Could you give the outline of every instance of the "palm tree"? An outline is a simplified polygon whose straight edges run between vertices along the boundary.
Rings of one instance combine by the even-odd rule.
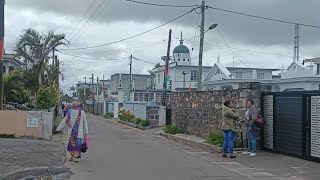
[[[17,44],[15,49],[16,55],[24,60],[26,64],[31,63],[33,67],[28,67],[33,69],[37,76],[37,90],[41,87],[43,81],[45,69],[48,64],[48,56],[53,50],[59,46],[64,45],[68,45],[69,43],[65,38],[65,34],[56,34],[52,31],[49,31],[46,35],[41,35],[37,30],[33,29],[27,29],[20,37]]]

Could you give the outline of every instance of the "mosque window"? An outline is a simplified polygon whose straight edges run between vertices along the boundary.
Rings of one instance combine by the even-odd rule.
[[[180,59],[177,60],[180,61]]]
[[[185,59],[182,60],[185,61]]]

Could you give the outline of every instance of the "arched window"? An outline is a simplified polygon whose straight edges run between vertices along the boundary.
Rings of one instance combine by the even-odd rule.
[[[9,73],[15,70],[16,69],[12,66],[10,66],[9,69]]]

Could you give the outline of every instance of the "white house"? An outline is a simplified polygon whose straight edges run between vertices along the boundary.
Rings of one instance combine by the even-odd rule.
[[[3,60],[3,72],[5,73],[9,73],[17,69],[19,69],[23,67],[24,63],[20,61],[20,60],[16,58],[14,54],[6,54],[5,52]]]
[[[215,64],[211,69],[209,73],[205,79],[203,85],[203,90],[213,90],[234,89],[238,89],[241,83],[252,82],[257,82],[261,83],[262,91],[275,92],[294,90],[319,90],[320,80],[319,70],[320,58],[310,59],[304,61],[305,66],[299,62],[295,61],[286,69],[279,70],[277,69],[246,68],[225,68],[218,60]],[[273,73],[281,71],[278,76],[274,76]]]

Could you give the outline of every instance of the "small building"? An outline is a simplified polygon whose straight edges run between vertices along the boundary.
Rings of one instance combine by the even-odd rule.
[[[110,88],[111,96],[118,99],[119,102],[128,101],[130,98],[130,92],[133,91],[150,90],[153,88],[152,83],[152,76],[150,75],[136,74],[132,74],[132,85],[130,90],[130,74],[115,74],[111,76]]]
[[[3,59],[3,72],[5,73],[9,73],[17,69],[23,68],[24,63],[22,62],[17,58],[16,58],[14,54],[6,54],[5,52]]]
[[[275,92],[286,91],[295,90],[293,91],[302,90],[302,91],[309,90],[319,90],[320,86],[320,77],[319,70],[320,58],[305,60],[304,65],[297,61],[293,61],[290,66],[286,69],[276,69],[254,68],[225,68],[218,58],[218,60],[211,69],[209,73],[205,79],[203,85],[203,90],[223,90],[238,89],[243,83],[254,82],[259,82],[261,85],[261,90],[265,92]]]

